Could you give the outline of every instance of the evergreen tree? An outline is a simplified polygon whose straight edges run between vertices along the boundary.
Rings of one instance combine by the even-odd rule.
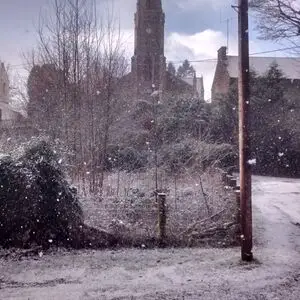
[[[186,58],[181,66],[180,65],[177,71],[177,77],[181,78],[185,77],[194,76],[195,72],[195,70],[194,68]]]
[[[251,109],[250,116],[250,132],[252,157],[256,159],[256,165],[252,167],[254,172],[266,175],[295,175],[299,173],[297,165],[294,161],[300,161],[300,154],[298,150],[297,141],[300,136],[300,125],[295,118],[291,118],[292,114],[296,115],[295,109],[290,110],[291,105],[285,95],[285,85],[287,82],[277,64],[273,63],[265,74],[258,76],[253,72],[251,72],[250,81],[251,79],[250,90],[251,95],[250,100]],[[216,105],[212,108],[211,133],[214,139],[220,142],[224,142],[238,145],[238,95],[237,82],[231,85],[229,94],[225,97],[219,100]]]
[[[173,63],[171,62],[169,62],[167,68],[167,70],[171,75],[176,76],[176,69]]]

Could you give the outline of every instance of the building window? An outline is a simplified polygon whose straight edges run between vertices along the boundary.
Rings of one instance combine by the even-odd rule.
[[[6,92],[6,83],[3,83],[3,93],[5,96]]]
[[[2,121],[2,110],[0,108],[0,121]]]
[[[152,61],[150,57],[146,57],[148,58],[145,58],[144,63],[144,80],[149,81],[152,79]]]
[[[146,9],[152,9],[153,8],[152,5],[152,0],[147,0],[146,3]]]

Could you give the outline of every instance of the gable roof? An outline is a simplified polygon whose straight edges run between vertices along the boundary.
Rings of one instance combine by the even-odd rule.
[[[264,74],[274,62],[278,64],[279,69],[283,72],[283,76],[288,79],[300,79],[300,57],[250,57],[250,68],[256,72],[259,76]],[[238,56],[227,56],[227,68],[230,78],[238,78]]]

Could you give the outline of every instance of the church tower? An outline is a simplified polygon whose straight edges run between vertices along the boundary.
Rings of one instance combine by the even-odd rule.
[[[138,96],[146,95],[150,95],[154,84],[156,89],[164,90],[164,85],[166,70],[166,59],[164,55],[164,35],[165,15],[162,8],[161,0],[138,0],[137,5],[137,11],[135,14],[135,38],[134,55],[132,58],[132,74]]]

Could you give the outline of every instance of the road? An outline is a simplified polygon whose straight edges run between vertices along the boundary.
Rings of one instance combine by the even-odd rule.
[[[0,299],[46,299],[73,299],[163,299],[285,299],[296,300],[300,298],[300,180],[259,177],[253,177],[253,214],[255,243],[254,252],[255,260],[252,264],[241,263],[239,249],[184,249],[142,250],[94,251],[63,252],[45,255],[34,259],[15,260],[11,259],[2,259],[0,269]]]

